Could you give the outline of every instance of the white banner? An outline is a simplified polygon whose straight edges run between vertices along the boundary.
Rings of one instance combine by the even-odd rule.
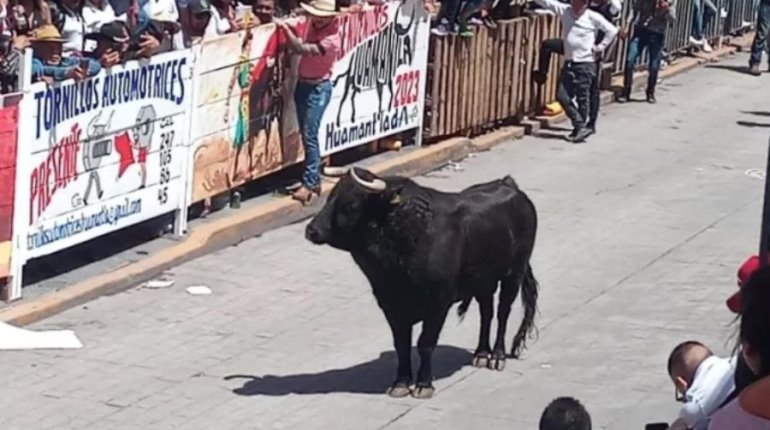
[[[328,155],[403,131],[420,126],[423,113],[430,29],[429,17],[421,0],[407,0],[403,2],[391,2],[367,11],[352,13],[342,17],[341,30],[343,41],[343,49],[334,69],[332,98],[323,115],[319,132],[319,139],[322,155]]]
[[[150,61],[134,62],[103,71],[95,77],[79,82],[70,80],[52,85],[37,83],[32,85],[23,102],[22,137],[30,140],[19,146],[19,157],[28,157],[18,162],[20,185],[25,187],[26,206],[15,210],[24,217],[18,225],[25,225],[20,242],[24,260],[52,253],[176,209],[183,203],[184,182],[183,175],[186,158],[187,111],[190,107],[192,58],[188,50],[155,56]]]

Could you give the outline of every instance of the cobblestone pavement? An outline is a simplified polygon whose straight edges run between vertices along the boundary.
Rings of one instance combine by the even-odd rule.
[[[676,410],[671,385],[666,376],[665,359],[675,343],[689,338],[702,339],[722,354],[732,349],[734,328],[723,300],[734,291],[736,266],[756,248],[763,182],[746,174],[747,169],[764,167],[770,121],[765,91],[769,77],[754,78],[729,68],[746,63],[744,54],[719,65],[699,69],[667,81],[659,90],[657,106],[635,103],[605,108],[598,135],[579,147],[549,136],[508,143],[418,180],[444,190],[458,190],[473,183],[512,174],[537,204],[541,224],[532,264],[541,284],[539,335],[520,361],[511,361],[503,373],[467,367],[479,327],[475,304],[461,325],[453,314],[444,329],[437,354],[437,395],[433,400],[391,399],[382,394],[395,370],[389,331],[364,279],[347,255],[303,241],[303,224],[287,227],[172,269],[176,285],[164,290],[137,289],[100,299],[31,327],[74,329],[87,347],[76,351],[0,352],[0,429],[84,429],[429,429],[534,429],[545,404],[558,395],[573,395],[585,402],[598,429],[641,429],[646,422],[668,420]],[[184,287],[203,284],[214,290],[211,296],[190,296]],[[511,324],[519,324],[519,304]]]

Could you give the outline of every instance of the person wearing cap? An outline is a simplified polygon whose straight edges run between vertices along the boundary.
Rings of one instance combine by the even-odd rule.
[[[726,304],[729,310],[735,314],[740,315],[742,306],[742,290],[754,273],[759,269],[760,261],[758,256],[755,255],[748,258],[740,267],[737,274],[737,282],[739,290],[727,299]],[[731,399],[739,393],[746,387],[754,383],[757,379],[756,375],[750,370],[742,355],[739,355],[735,373],[735,390]]]
[[[339,32],[339,24],[336,18],[338,14],[334,0],[314,0],[299,5],[310,15],[310,22],[302,36],[297,36],[291,28],[282,20],[275,20],[286,36],[293,51],[302,56],[298,68],[298,80],[295,92],[295,101],[298,121],[305,152],[305,163],[300,186],[291,194],[294,199],[306,204],[321,192],[319,131],[321,119],[330,100],[333,87],[331,83],[332,70],[338,54],[341,49],[341,38]]]
[[[186,44],[198,41],[203,38],[205,34],[212,16],[212,7],[209,0],[189,0],[187,7],[187,26],[188,28],[187,35],[189,39]]]
[[[98,32],[86,34],[85,38],[96,42],[96,48],[91,52],[87,53],[88,57],[95,59],[100,62],[102,67],[108,68],[121,63],[123,56],[128,48],[129,36],[128,29],[124,22],[118,21],[114,21],[101,26]]]
[[[62,57],[62,49],[64,41],[55,26],[48,24],[42,26],[35,31],[35,35],[31,39],[33,52],[32,69],[33,78],[49,82],[60,81],[71,78],[76,80],[80,80],[98,74],[101,68],[98,62],[87,58]]]
[[[138,15],[138,26],[134,31],[134,35],[142,48],[142,57],[148,57],[157,53],[167,52],[184,48],[184,42],[180,31],[179,12],[175,0],[145,0]],[[158,42],[155,47],[154,40]]]
[[[740,315],[739,342],[741,353],[746,364],[757,379],[739,392],[737,396],[712,416],[709,430],[770,430],[770,266],[767,265],[756,270],[742,285],[740,293]]]

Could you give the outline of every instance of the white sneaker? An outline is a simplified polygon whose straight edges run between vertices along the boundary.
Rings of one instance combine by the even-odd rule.
[[[690,44],[697,46],[701,46],[704,44],[704,40],[699,40],[695,38],[692,36],[690,36],[689,39]]]
[[[431,29],[431,33],[434,35],[439,36],[445,36],[449,34],[448,30],[444,24],[440,24],[435,27],[435,28]]]
[[[708,42],[709,41],[704,40],[703,42],[702,49],[705,53],[709,53],[713,52],[713,48],[711,46]]]
[[[728,13],[727,9],[723,7],[720,12],[720,18],[725,19],[727,18],[728,14]]]

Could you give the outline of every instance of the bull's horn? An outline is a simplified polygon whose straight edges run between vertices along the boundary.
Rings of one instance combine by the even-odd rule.
[[[350,169],[347,167],[324,167],[322,172],[324,176],[330,177],[332,178],[341,177],[347,174]]]
[[[366,181],[360,178],[357,174],[355,169],[351,169],[350,172],[353,179],[360,185],[368,190],[376,192],[383,192],[386,188],[386,183],[381,179],[375,179],[372,181]]]

